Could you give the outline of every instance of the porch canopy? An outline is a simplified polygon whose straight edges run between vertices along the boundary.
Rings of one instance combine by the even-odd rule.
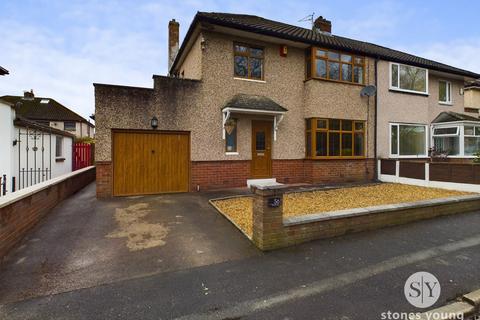
[[[455,157],[472,157],[478,152],[480,152],[480,118],[472,116],[449,111],[440,113],[431,123],[432,129],[432,138],[435,151],[446,156]]]
[[[223,121],[223,139],[225,139],[225,123],[229,120],[232,113],[242,114],[265,115],[269,115],[274,117],[274,140],[276,140],[276,134],[279,125],[283,119],[284,114],[289,110],[281,106],[271,99],[260,95],[237,94],[222,107]]]

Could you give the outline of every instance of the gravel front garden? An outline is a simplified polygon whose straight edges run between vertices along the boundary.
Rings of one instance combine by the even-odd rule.
[[[330,189],[302,192],[292,192],[284,194],[283,213],[284,217],[289,217],[317,213],[365,207],[412,202],[440,198],[446,198],[450,197],[470,194],[471,193],[441,189],[389,183],[375,185],[359,186]],[[242,196],[225,199],[212,200],[212,204],[224,215],[240,228],[247,236],[251,237],[252,231],[253,198],[248,196]]]

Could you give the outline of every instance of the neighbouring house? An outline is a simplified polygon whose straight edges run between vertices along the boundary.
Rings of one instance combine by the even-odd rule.
[[[17,115],[14,104],[4,100],[0,99],[0,135],[2,138],[0,145],[0,174],[2,182],[2,189],[0,189],[0,195],[3,195],[3,189],[7,192],[13,192],[67,173],[72,172],[72,147],[74,138],[73,134],[37,123]]]
[[[480,122],[478,111],[479,105],[475,106],[471,105],[473,101],[469,92],[475,89],[466,89],[465,84],[480,77],[475,73],[420,58],[416,58],[411,61],[379,61],[378,65],[377,124],[377,132],[378,142],[377,157],[382,158],[407,159],[426,159],[433,155],[445,160],[472,158],[474,153],[480,150]]]
[[[0,75],[8,75],[9,73],[10,72],[6,69],[0,66]]]
[[[0,98],[15,105],[17,114],[18,115],[24,118],[38,123],[43,125],[48,126],[71,133],[77,138],[89,137],[93,138],[95,134],[95,126],[89,121],[58,102],[55,99],[42,97],[35,97],[33,90],[29,91],[25,91],[23,96],[4,96]]]
[[[153,75],[153,89],[104,84],[95,84],[97,191],[98,197],[189,191],[217,188],[246,186],[249,180],[267,179],[284,183],[328,183],[372,180],[375,175],[376,148],[384,148],[378,137],[384,133],[388,145],[388,132],[376,133],[376,116],[389,107],[381,105],[391,100],[388,82],[389,65],[395,64],[403,75],[404,65],[423,68],[453,75],[458,91],[463,80],[479,78],[477,74],[369,43],[332,35],[332,23],[322,17],[317,18],[311,30],[251,15],[197,12],[180,47],[179,40],[179,23],[172,19],[169,24],[169,76]],[[387,117],[378,119],[388,130],[391,119]],[[426,124],[436,116],[427,111]],[[416,122],[416,114],[410,112],[410,122]],[[378,96],[372,96],[375,90],[378,85]]]

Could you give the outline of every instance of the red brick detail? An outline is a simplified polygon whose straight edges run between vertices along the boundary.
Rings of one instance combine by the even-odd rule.
[[[97,198],[107,198],[113,196],[113,180],[112,163],[108,161],[103,162],[96,162],[96,192]]]
[[[196,191],[199,185],[200,190],[225,188],[240,187],[246,187],[246,181],[250,174],[250,161],[238,161],[195,161],[191,163],[191,191]]]
[[[95,180],[95,167],[60,182],[55,183],[35,193],[20,199],[12,203],[0,208],[0,262],[12,247],[13,248],[22,239],[29,230],[33,227],[53,208],[59,203],[88,184]]]
[[[336,160],[331,159],[327,160],[305,160],[305,172],[306,182],[311,183],[330,183],[351,182],[355,182],[371,180],[374,178],[375,168],[375,163],[374,159],[359,159],[361,160],[353,159],[344,159]]]
[[[369,180],[373,179],[375,162],[373,159],[363,160],[315,160],[292,159],[288,160],[272,160],[272,175],[279,183],[326,183],[353,182]],[[228,161],[195,161],[191,162],[191,168],[190,191],[196,191],[198,186],[202,190],[242,187],[246,187],[246,182],[250,177],[250,160],[230,160]],[[112,162],[97,162],[97,197],[102,198],[111,197],[113,193],[112,166]]]
[[[277,179],[278,182],[283,183],[301,183],[306,182],[305,169],[305,160],[301,159],[295,159],[291,160],[272,160],[272,173],[273,177]]]

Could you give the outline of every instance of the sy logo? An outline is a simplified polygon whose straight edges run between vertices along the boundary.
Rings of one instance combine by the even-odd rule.
[[[439,299],[441,291],[441,287],[439,282],[437,278],[430,273],[426,272],[418,272],[411,275],[407,280],[404,287],[404,292],[405,296],[409,303],[418,308],[427,308],[433,305]]]

